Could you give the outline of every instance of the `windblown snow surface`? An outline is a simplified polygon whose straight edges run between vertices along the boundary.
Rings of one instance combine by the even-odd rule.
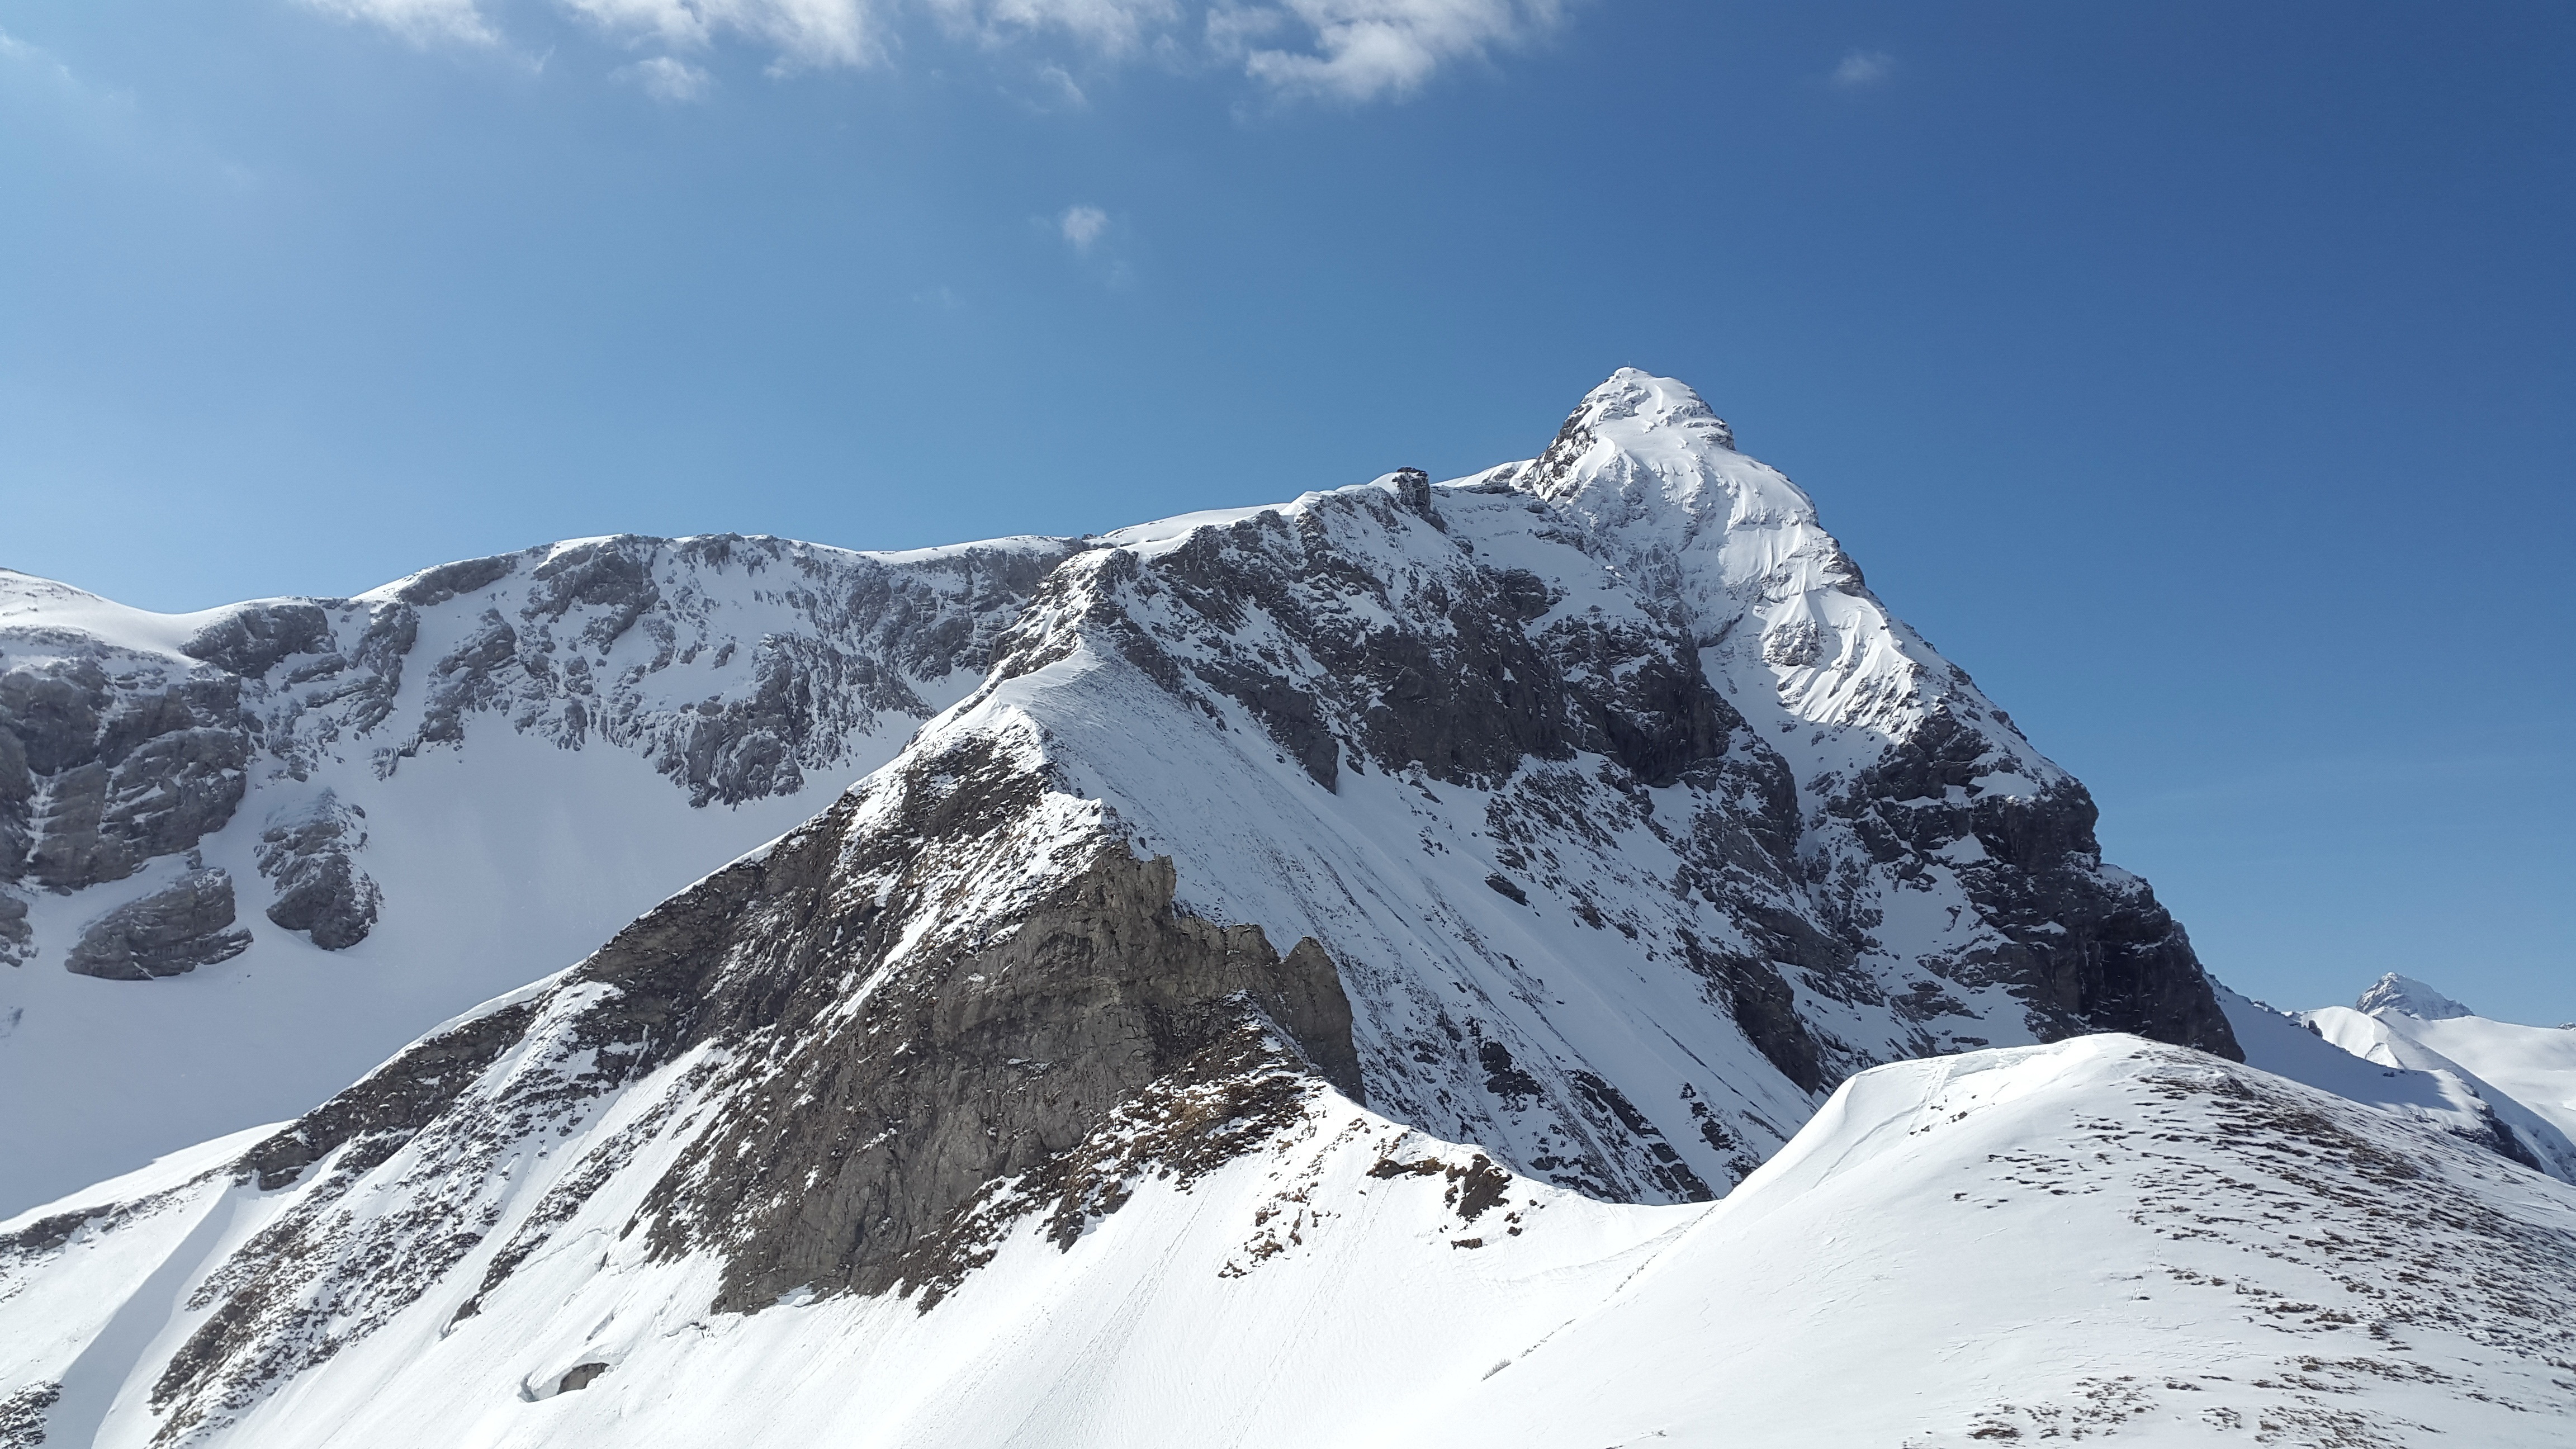
[[[344,600],[214,636],[187,620],[101,648],[106,604],[1,639],[81,653],[22,671],[29,699],[117,699],[89,749],[30,758],[29,856],[35,954],[5,979],[75,979],[92,1009],[269,973],[252,953],[149,979],[95,980],[55,969],[78,901],[174,863],[141,759],[210,760],[168,798],[217,799],[236,747],[261,790],[331,778],[366,824],[298,794],[230,858],[258,872],[267,829],[362,865],[384,894],[373,932],[302,976],[271,1045],[324,1037],[354,968],[439,975],[447,957],[393,952],[400,911],[474,911],[474,893],[393,853],[444,800],[466,831],[497,792],[602,828],[681,831],[832,769],[864,776],[817,814],[727,864],[655,842],[662,904],[539,967],[489,968],[503,985],[319,1106],[0,1223],[0,1445],[790,1445],[1982,1443],[2051,1437],[2280,1444],[2563,1443],[2576,1423],[2576,1201],[2460,1081],[2367,1062],[2212,984],[2144,882],[2100,861],[2089,796],[1869,592],[1805,499],[1680,384],[1628,370],[1593,391],[1539,458],[1437,487],[1420,474],[1075,541],[1019,541],[908,561],[757,541],[599,540],[432,571],[383,594],[415,611],[414,668],[359,670],[390,611]],[[375,682],[328,703],[278,692],[329,658]],[[147,648],[232,662],[168,687],[143,678]],[[766,671],[702,697],[682,670],[757,653]],[[225,689],[266,710],[256,746],[219,739]],[[787,607],[755,642],[719,609]],[[146,713],[174,744],[116,755]],[[832,587],[752,586],[765,568]],[[608,782],[559,792],[553,764]]]

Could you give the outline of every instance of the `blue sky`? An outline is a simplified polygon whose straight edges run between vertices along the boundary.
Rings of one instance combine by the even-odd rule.
[[[1877,588],[2095,789],[2108,854],[2151,878],[2223,978],[2286,1006],[2346,1000],[2383,969],[2420,975],[2493,1015],[2576,1019],[2571,483],[2576,481],[2576,12],[2561,4],[1739,4],[1590,0],[0,0],[0,561],[164,610],[276,593],[350,593],[432,562],[576,534],[738,530],[887,548],[1008,532],[1082,532],[1192,508],[1272,500],[1414,464],[1447,475],[1535,452],[1583,390],[1623,363],[1683,376],[1811,493]]]

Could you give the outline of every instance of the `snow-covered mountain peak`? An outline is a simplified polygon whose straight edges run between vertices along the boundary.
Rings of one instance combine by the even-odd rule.
[[[1413,469],[1275,505],[1186,514],[1084,539],[1016,539],[882,556],[755,537],[587,538],[435,567],[352,599],[267,601],[204,615],[151,689],[8,644],[0,729],[30,741],[26,781],[0,770],[0,841],[40,890],[0,931],[30,1009],[0,1064],[74,1061],[165,999],[234,1003],[205,1049],[237,1055],[275,1020],[268,982],[336,1003],[352,976],[333,961],[419,962],[420,1024],[454,1015],[468,961],[491,994],[568,961],[655,898],[812,813],[805,789],[886,768],[847,823],[849,935],[776,927],[833,968],[814,980],[818,1019],[885,988],[912,1000],[924,953],[986,953],[1095,860],[1120,880],[1161,858],[1175,917],[1265,932],[1303,980],[1328,967],[1349,999],[1348,1048],[1371,1106],[1567,1189],[1646,1203],[1708,1197],[1740,1179],[1847,1073],[1896,1058],[2118,1028],[2230,1054],[2236,1049],[2187,942],[2141,881],[2101,863],[2090,801],[1877,600],[1785,476],[1734,451],[1726,429],[1682,383],[1624,372],[1586,397],[1541,464],[1512,464],[1440,488]],[[898,911],[882,893],[890,851],[951,798],[991,846]],[[91,761],[144,716],[173,723],[160,753]],[[92,938],[121,995],[51,966]],[[98,717],[57,741],[46,690]],[[203,809],[147,811],[164,779]],[[205,696],[185,719],[160,699],[182,684]],[[137,1005],[133,975],[183,983]],[[165,1093],[138,1091],[131,1113],[166,1116]],[[634,868],[608,861],[610,846],[660,852]]]
[[[1596,432],[1626,438],[1662,429],[1686,431],[1698,439],[1732,449],[1734,441],[1731,429],[1693,388],[1677,379],[1655,375],[1633,367],[1622,367],[1584,397],[1571,421]]]
[[[1939,786],[2023,796],[2067,787],[2071,779],[2029,745],[2006,715],[1868,589],[1859,568],[1822,524],[1809,496],[1780,471],[1735,450],[1732,432],[1689,386],[1626,368],[1587,396],[1540,458],[1487,476],[1535,493],[1584,526],[1594,548],[1692,638],[1706,672],[1761,734],[1791,759],[1803,781],[1824,792],[1888,762],[1889,754],[1914,741],[1941,758]]]
[[[2476,1015],[2471,1009],[2418,980],[2395,973],[2386,973],[2366,989],[2356,1001],[2356,1009],[2365,1015],[2376,1015],[2384,1011],[2395,1011],[2425,1021],[2448,1020]]]
[[[1705,529],[1796,518],[1814,523],[1813,503],[1781,474],[1736,453],[1732,430],[1693,389],[1679,381],[1630,369],[1622,369],[1582,399],[1543,454],[1520,473],[1516,482],[1596,523],[1630,529],[1646,524],[1678,544]]]

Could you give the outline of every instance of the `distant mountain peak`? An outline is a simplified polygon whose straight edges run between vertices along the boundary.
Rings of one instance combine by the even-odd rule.
[[[2471,1009],[2418,980],[2395,973],[2386,973],[2358,997],[2355,1008],[2365,1014],[2375,1015],[2384,1010],[2394,1010],[2421,1020],[2443,1020],[2476,1015]]]

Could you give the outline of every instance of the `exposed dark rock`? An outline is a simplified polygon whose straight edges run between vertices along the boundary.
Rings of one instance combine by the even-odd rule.
[[[426,608],[480,616],[432,665],[414,733],[367,749],[379,777],[428,746],[460,746],[478,714],[573,749],[603,745],[644,755],[700,804],[733,804],[802,790],[812,771],[842,764],[854,733],[877,728],[881,714],[928,715],[913,682],[984,669],[1001,629],[1072,544],[1017,541],[895,562],[773,539],[723,535],[677,540],[624,537],[449,563],[411,578],[389,598],[269,601],[233,608],[182,646],[195,670],[40,624],[0,630],[12,647],[0,659],[0,879],[70,891],[125,878],[154,858],[185,852],[228,823],[257,774],[302,783],[394,718]],[[271,918],[333,946],[360,940],[373,918],[377,891],[349,849],[313,851],[269,840],[261,861],[280,893]],[[748,654],[751,679],[702,700],[673,701],[653,677],[711,654],[717,667]],[[723,631],[734,602],[777,602],[800,627],[735,639]],[[725,597],[724,576],[770,579],[737,599]],[[475,595],[504,584],[500,607],[485,607]]]
[[[819,640],[771,635],[760,640],[755,653],[755,690],[750,698],[703,704],[669,733],[656,762],[663,772],[688,788],[693,804],[733,803],[801,790],[800,746],[822,734],[836,702],[865,702],[865,708],[926,715],[929,711],[900,677],[872,658],[852,655]]]
[[[403,603],[418,608],[438,605],[458,596],[484,589],[513,573],[519,561],[518,555],[498,555],[454,562],[423,571],[404,585],[396,595]]]
[[[282,601],[245,606],[232,612],[184,644],[180,652],[215,665],[236,676],[262,676],[286,657],[326,651],[331,637],[328,617],[318,604],[300,601]]]
[[[607,1372],[610,1366],[603,1362],[593,1361],[576,1365],[562,1375],[557,1384],[557,1393],[583,1390]]]
[[[400,596],[427,607],[496,582],[533,557],[518,608],[486,607],[478,626],[437,662],[419,730],[379,767],[386,770],[428,745],[460,745],[477,714],[507,714],[510,726],[577,749],[598,741],[644,753],[698,805],[738,803],[800,790],[811,770],[840,764],[848,735],[890,712],[920,717],[930,713],[910,681],[984,669],[999,630],[1071,545],[967,548],[900,565],[765,538],[712,534],[678,541],[626,536],[445,567],[415,579]],[[710,575],[777,576],[778,589],[749,595],[787,604],[807,621],[805,629],[732,638],[715,634],[706,591]],[[657,698],[645,687],[653,676],[709,655],[720,669],[748,652],[752,688],[687,702]],[[374,667],[384,698],[361,726],[370,729],[387,715],[400,670]],[[641,639],[650,659],[610,668],[610,649],[633,650]]]
[[[441,1219],[459,1185],[427,1191],[428,1206],[370,1217],[360,1233],[337,1216],[341,1195],[453,1107],[497,1056],[523,1039],[535,1014],[525,1003],[497,1009],[426,1039],[237,1160],[238,1176],[267,1192],[285,1187],[328,1158],[334,1167],[312,1192],[254,1236],[200,1283],[188,1299],[192,1309],[214,1309],[165,1364],[150,1398],[168,1417],[156,1442],[177,1442],[223,1409],[242,1407],[273,1378],[330,1357],[339,1344],[320,1330],[338,1315],[356,1315],[354,1334],[363,1334],[418,1297],[480,1239],[479,1229],[420,1232]],[[320,1306],[298,1295],[326,1276],[342,1290],[340,1301]],[[356,1262],[332,1262],[334,1250],[358,1252]],[[493,1123],[475,1124],[486,1140]]]
[[[62,1384],[58,1381],[45,1381],[28,1385],[0,1399],[0,1449],[35,1449],[45,1443],[47,1411],[60,1399]]]
[[[325,791],[317,801],[279,816],[262,834],[257,860],[261,873],[274,881],[278,897],[265,914],[284,929],[309,932],[314,944],[326,950],[341,950],[366,938],[376,919],[382,895],[373,880],[355,864],[354,853],[367,842],[362,813]]]
[[[353,1177],[386,1158],[455,1103],[486,1066],[525,1034],[535,1014],[529,1006],[522,1004],[496,1009],[425,1039],[284,1130],[253,1147],[236,1165],[263,1192],[292,1184],[306,1168],[346,1146],[356,1146],[337,1166],[342,1175]]]
[[[248,947],[250,932],[232,928],[236,913],[233,883],[226,872],[217,869],[194,871],[161,890],[113,910],[90,923],[64,962],[71,973],[116,980],[141,980],[177,975],[229,959]]]
[[[893,1287],[927,1313],[971,1271],[989,1261],[1003,1233],[1024,1216],[1041,1215],[1050,1242],[1068,1250],[1100,1219],[1118,1211],[1146,1177],[1168,1180],[1185,1192],[1208,1172],[1273,1142],[1300,1121],[1321,1089],[1308,1063],[1284,1050],[1265,1022],[1246,1018],[1209,1041],[1112,1112],[1075,1147],[1052,1156],[1029,1173],[996,1181],[901,1256],[892,1276]]]
[[[1473,1223],[1486,1212],[1506,1204],[1513,1177],[1482,1153],[1475,1153],[1464,1166],[1428,1156],[1408,1161],[1381,1157],[1366,1173],[1374,1180],[1393,1180],[1409,1177],[1445,1177],[1448,1181],[1443,1203],[1465,1223]],[[1482,1246],[1473,1240],[1459,1246]]]
[[[1928,966],[1965,985],[2005,984],[2027,1004],[2031,1029],[2045,1041],[2088,1031],[2125,1031],[2242,1061],[2243,1056],[2181,926],[2158,903],[2144,881],[2104,866],[2094,830],[2098,812],[2087,790],[2072,780],[2029,797],[1969,792],[1988,744],[1943,710],[1894,746],[1882,764],[1858,777],[1828,808],[1851,822],[1864,846],[1882,860],[1920,859],[1973,836],[1985,859],[1959,868],[1959,880],[1980,913],[2004,939],[2001,945]]]
[[[226,823],[246,790],[250,737],[241,722],[238,681],[206,670],[171,679],[157,666],[143,667],[105,650],[12,667],[0,679],[0,809],[0,881],[30,877],[42,885],[72,889],[125,878],[153,857],[183,852]]]
[[[429,688],[418,737],[421,742],[459,743],[464,739],[463,716],[471,711],[501,703],[509,696],[505,682],[495,677],[502,666],[514,661],[519,635],[497,609],[484,609],[477,628],[436,664]]]
[[[729,1258],[722,1309],[763,1307],[791,1288],[879,1293],[907,1275],[937,1274],[918,1257],[990,1181],[1036,1171],[1100,1130],[1113,1112],[1253,1019],[1275,1023],[1344,1092],[1360,1091],[1348,1004],[1322,948],[1306,940],[1281,959],[1256,927],[1218,927],[1172,911],[1173,865],[1108,852],[1025,916],[1004,940],[925,963],[843,1030],[824,1030],[840,974],[763,972],[779,1055],[761,1064],[763,1079],[799,1082],[807,1104],[795,1114],[744,1116],[698,1139],[650,1198],[655,1244],[673,1254],[712,1240]],[[900,905],[866,926],[869,950],[883,950],[906,915]]]
[[[1717,1195],[1691,1169],[1658,1128],[1618,1088],[1594,1072],[1578,1070],[1570,1074],[1579,1095],[1599,1115],[1617,1121],[1633,1140],[1646,1144],[1648,1151],[1647,1178],[1670,1201],[1709,1201]]]
[[[1741,954],[1708,950],[1694,936],[1685,936],[1684,943],[1692,968],[1721,985],[1732,1017],[1747,1038],[1779,1072],[1805,1092],[1818,1093],[1837,1083],[1844,1072],[1827,1070],[1818,1044],[1798,1011],[1795,994],[1773,965]]]
[[[1312,499],[1293,519],[1273,510],[1224,528],[1206,528],[1146,562],[1124,553],[1101,564],[1097,576],[1067,574],[1049,584],[1052,606],[1080,610],[1086,626],[1119,641],[1123,653],[1177,693],[1194,681],[1241,703],[1320,784],[1334,788],[1342,739],[1383,769],[1418,766],[1439,781],[1491,788],[1527,759],[1566,760],[1580,750],[1606,753],[1651,785],[1669,785],[1693,765],[1722,757],[1740,720],[1702,675],[1678,631],[1626,629],[1579,617],[1537,627],[1554,603],[1545,581],[1523,569],[1491,567],[1436,533],[1449,561],[1436,569],[1389,570],[1384,537],[1425,522],[1381,490]],[[1011,674],[1050,663],[1046,652],[1006,653],[997,666]],[[1193,644],[1185,675],[1156,641]],[[1258,642],[1272,637],[1292,645],[1293,655]]]
[[[5,890],[0,890],[0,965],[15,966],[22,964],[32,953],[32,933],[27,921],[28,911],[27,904]]]
[[[609,647],[662,599],[653,578],[651,550],[656,541],[623,537],[558,549],[532,572],[537,586],[530,591],[525,611],[531,617],[559,618],[576,605],[605,610],[584,627],[579,641],[595,650]]]
[[[1516,1065],[1512,1054],[1502,1042],[1479,1039],[1476,1050],[1477,1065],[1485,1072],[1484,1088],[1511,1107],[1517,1107],[1521,1102],[1542,1098],[1544,1089],[1537,1079]]]
[[[17,880],[21,875],[35,834],[32,813],[37,787],[36,777],[28,767],[26,745],[19,735],[0,720],[0,882]],[[5,679],[0,679],[0,687],[5,687]]]
[[[1128,1177],[1146,1170],[1190,1175],[1258,1143],[1325,1080],[1355,1096],[1362,1090],[1349,1006],[1333,964],[1312,940],[1279,955],[1257,927],[1216,925],[1176,911],[1172,862],[1139,860],[1113,835],[1070,842],[1086,862],[1001,916],[921,935],[984,861],[1008,858],[1044,788],[1038,777],[980,743],[883,774],[771,849],[719,872],[636,921],[544,998],[501,1009],[422,1043],[241,1159],[245,1176],[274,1190],[327,1160],[333,1173],[211,1276],[192,1301],[210,1313],[156,1385],[154,1400],[182,1427],[248,1402],[261,1384],[384,1322],[477,1244],[488,1227],[474,1196],[511,1145],[701,1045],[721,1047],[689,1080],[691,1092],[738,1105],[693,1131],[631,1228],[663,1256],[714,1249],[727,1263],[718,1307],[755,1311],[797,1288],[825,1294],[919,1289],[925,1305],[989,1250],[993,1226],[1039,1212],[1064,1236],[1124,1201]],[[650,1117],[553,1190],[495,1255],[473,1309],[666,1123]],[[333,1205],[357,1178],[408,1144],[435,1185],[402,1212],[346,1217]],[[848,1010],[851,979],[892,970],[859,1011]],[[552,1001],[581,1003],[533,1038]],[[520,1063],[500,1079],[487,1074],[507,1051]]]

